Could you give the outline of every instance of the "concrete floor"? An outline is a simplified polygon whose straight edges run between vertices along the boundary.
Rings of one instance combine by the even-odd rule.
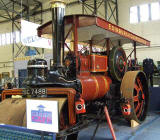
[[[160,138],[160,113],[149,113],[149,114],[146,119],[142,124],[135,128],[132,128],[128,125],[126,121],[122,119],[116,120],[113,124],[115,132],[117,139],[118,140],[159,140]],[[107,124],[108,123],[104,122],[102,123],[101,123],[100,127],[99,127],[94,140],[109,140],[113,139]],[[78,140],[90,140],[92,136],[96,125],[93,125],[83,130],[79,133]]]
[[[132,128],[129,125],[123,118],[118,118],[114,119],[113,124],[117,140],[159,140],[160,138],[160,112],[158,113],[159,112],[155,113],[149,113],[149,114],[144,122],[140,125],[138,127]],[[42,139],[40,135],[36,135],[38,134],[37,131],[31,130],[25,129],[27,128],[22,128],[10,126],[3,126],[2,124],[0,133],[0,140],[19,140],[26,139],[27,136],[27,140],[38,140]],[[106,122],[104,122],[100,124],[100,127],[99,127],[94,140],[111,140],[113,139],[108,126]],[[95,124],[94,124],[79,132],[78,140],[91,140],[94,130],[96,126]],[[55,140],[55,135],[53,139],[53,133],[52,136],[46,137],[45,136],[44,140]],[[2,133],[3,135],[3,136],[1,135]],[[7,128],[6,130],[4,129]]]

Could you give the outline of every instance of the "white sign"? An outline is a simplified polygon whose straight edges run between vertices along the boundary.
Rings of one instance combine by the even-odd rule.
[[[58,121],[58,102],[56,101],[38,100],[28,100],[30,99],[26,100],[27,119],[27,128],[30,129],[38,130],[43,131],[58,133],[59,132]]]
[[[23,20],[21,20],[21,41],[23,45],[28,46],[42,48],[52,49],[52,40],[50,39],[42,38],[37,36],[37,28],[41,25],[37,24]]]

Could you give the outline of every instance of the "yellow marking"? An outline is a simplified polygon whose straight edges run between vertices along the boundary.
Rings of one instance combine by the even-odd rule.
[[[95,59],[95,55],[93,55],[93,59],[94,65],[94,72],[96,69],[95,62],[96,64]],[[93,64],[93,63],[92,62],[92,64]]]
[[[108,70],[108,68],[104,69],[91,69],[91,72],[104,72]]]
[[[99,55],[90,55],[94,57],[97,56],[95,57],[100,57],[107,58],[107,56]]]
[[[95,80],[96,86],[96,93],[94,97],[97,97],[99,92],[99,85],[97,80],[95,76],[91,77]]]
[[[108,83],[105,77],[103,76],[101,77],[104,79],[105,83],[105,91],[109,90],[108,89]]]
[[[77,78],[80,80],[80,81],[82,89],[82,95],[83,93],[83,84],[82,79]]]
[[[72,30],[71,35],[72,40],[70,40],[70,47],[71,51],[74,51],[74,34]]]
[[[108,24],[108,29],[111,31],[118,33],[118,34],[129,38],[143,44],[147,45],[147,41],[146,40],[142,38],[127,31],[125,31],[125,30],[118,27],[114,25],[110,24]]]

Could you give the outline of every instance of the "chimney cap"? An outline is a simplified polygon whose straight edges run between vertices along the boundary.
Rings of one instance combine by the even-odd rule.
[[[60,2],[66,4],[67,3],[66,0],[51,0],[51,4],[52,3]]]
[[[62,7],[65,8],[66,4],[67,4],[66,0],[51,0],[51,4],[52,8],[58,7]]]

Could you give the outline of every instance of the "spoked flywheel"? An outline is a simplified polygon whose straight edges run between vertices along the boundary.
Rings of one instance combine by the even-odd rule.
[[[126,55],[125,52],[122,47],[118,46],[118,48],[116,45],[115,48],[114,46],[110,52],[109,59],[109,70],[111,75],[113,79],[117,81],[121,81],[126,71],[127,61]]]
[[[140,71],[128,71],[130,72],[126,72],[122,80],[121,86],[121,90],[122,96],[125,100],[125,103],[122,103],[121,109],[122,107],[122,113],[124,116],[128,121],[133,120],[138,121],[136,122],[141,123],[146,117],[147,112],[148,108],[149,100],[149,93],[147,81],[144,73]],[[128,109],[130,110],[127,110]]]

